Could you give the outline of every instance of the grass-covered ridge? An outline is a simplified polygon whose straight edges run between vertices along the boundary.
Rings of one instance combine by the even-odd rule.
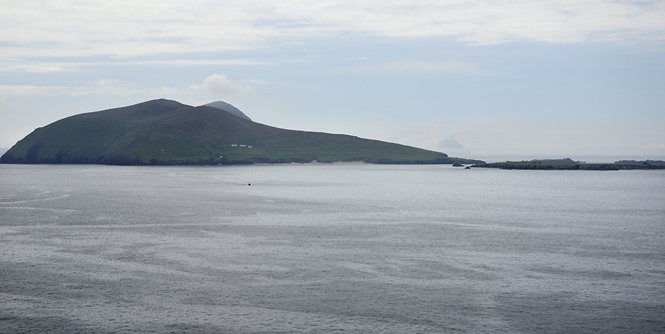
[[[160,99],[126,107],[76,115],[60,120],[34,131],[16,144],[0,158],[0,163],[114,164],[123,165],[180,165],[269,163],[361,161],[371,163],[425,164],[482,163],[476,160],[449,157],[443,153],[392,143],[360,138],[353,136],[314,132],[287,130],[264,125],[211,106],[192,107],[173,101]]]

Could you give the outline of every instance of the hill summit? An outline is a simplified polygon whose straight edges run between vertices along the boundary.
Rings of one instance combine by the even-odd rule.
[[[0,163],[49,164],[171,165],[230,164],[360,161],[371,163],[431,164],[476,163],[480,161],[448,157],[446,154],[403,145],[337,134],[289,130],[273,127],[255,122],[231,105],[221,101],[198,107],[188,106],[172,100],[158,99],[130,106],[81,114],[65,118],[35,130],[16,144],[0,158]]]

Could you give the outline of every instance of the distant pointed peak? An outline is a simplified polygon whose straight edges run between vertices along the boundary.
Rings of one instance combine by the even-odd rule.
[[[216,101],[203,105],[223,110],[230,113],[234,115],[250,121],[252,121],[252,120],[236,107],[226,102],[222,101]]]

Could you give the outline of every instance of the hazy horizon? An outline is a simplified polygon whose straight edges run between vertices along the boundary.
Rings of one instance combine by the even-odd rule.
[[[623,159],[665,159],[665,36],[665,3],[597,0],[581,2],[539,1],[472,2],[379,1],[314,3],[300,0],[278,1],[258,0],[227,4],[204,0],[185,2],[181,0],[97,3],[27,0],[0,4],[0,147],[10,147],[35,129],[75,114],[122,107],[162,97],[195,106],[219,100],[232,104],[257,122],[281,128],[352,135],[413,146],[469,158],[564,158],[593,161],[594,157],[617,157]]]

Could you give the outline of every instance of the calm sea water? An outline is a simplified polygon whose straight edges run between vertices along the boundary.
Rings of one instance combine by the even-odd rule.
[[[462,169],[445,166],[307,165],[219,167],[149,167],[0,165],[0,333],[561,333],[665,333],[665,171],[508,171],[489,169]]]

